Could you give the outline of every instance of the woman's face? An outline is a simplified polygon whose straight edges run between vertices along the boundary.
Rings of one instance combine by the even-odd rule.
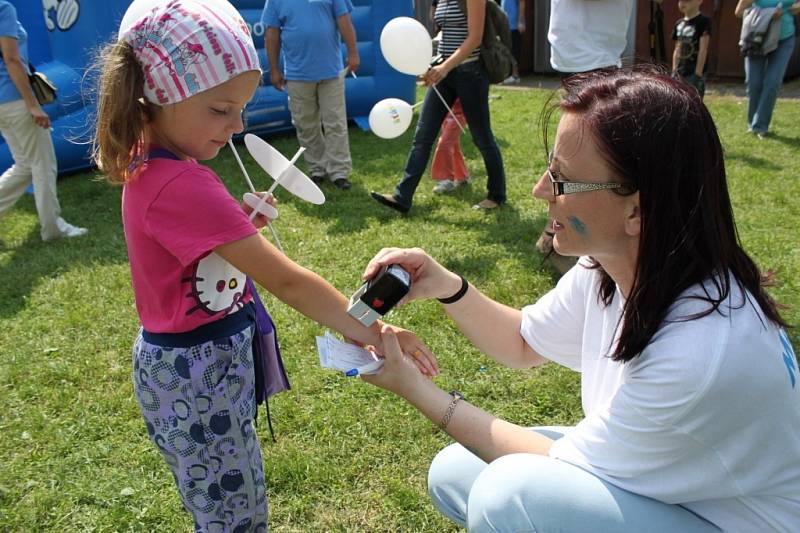
[[[555,196],[549,173],[546,169],[533,189],[533,196],[548,202],[550,223],[549,230],[554,233],[554,248],[560,255],[571,256],[589,255],[601,262],[626,258],[635,260],[640,228],[638,193],[625,196],[609,189],[584,191]],[[549,169],[556,181],[605,184],[621,182],[597,149],[592,133],[583,126],[580,114],[566,113],[560,120]]]
[[[181,158],[191,158],[199,160],[213,159],[232,136],[243,131],[242,111],[254,93],[260,80],[260,74],[254,70],[241,74],[228,81],[180,102],[157,109],[151,126],[151,141],[171,151]]]

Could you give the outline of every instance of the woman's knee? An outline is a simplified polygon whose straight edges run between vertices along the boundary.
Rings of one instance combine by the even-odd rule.
[[[558,472],[564,465],[560,461],[544,456],[532,454],[511,454],[495,460],[484,469],[474,482],[468,499],[468,526],[470,531],[535,531],[537,518],[553,513],[557,515],[563,513],[558,504],[567,496],[568,488],[562,486],[563,472]]]

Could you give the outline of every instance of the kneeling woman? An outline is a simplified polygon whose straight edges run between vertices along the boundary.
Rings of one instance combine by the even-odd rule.
[[[414,275],[411,299],[440,298],[453,320],[474,345],[502,364],[525,369],[551,360],[581,372],[584,418],[574,427],[528,429],[503,421],[436,387],[401,354],[390,332],[383,334],[388,358],[381,373],[363,379],[402,396],[459,441],[438,453],[429,471],[429,492],[440,512],[471,531],[796,531],[800,514],[800,388],[797,361],[775,304],[762,289],[760,272],[738,243],[727,186],[721,145],[710,114],[692,89],[648,69],[584,75],[568,79],[559,107],[562,114],[548,168],[533,188],[533,196],[547,202],[558,253],[582,257],[549,294],[519,311],[491,300],[420,250],[384,249],[368,264],[367,277],[382,265],[399,263]]]

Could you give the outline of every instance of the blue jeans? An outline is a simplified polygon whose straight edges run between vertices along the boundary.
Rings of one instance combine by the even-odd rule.
[[[464,114],[470,129],[474,143],[482,155],[488,176],[487,197],[495,202],[502,203],[506,200],[505,176],[501,154],[491,129],[488,99],[489,81],[485,70],[479,60],[461,64],[452,70],[437,86],[448,106],[452,106],[456,99],[460,99]],[[432,148],[440,129],[443,120],[448,112],[433,90],[428,88],[424,101],[402,179],[395,189],[395,201],[406,207],[411,207],[414,193],[427,166]]]
[[[789,62],[795,47],[795,35],[779,41],[778,46],[775,50],[765,56],[745,57],[745,67],[747,90],[749,100],[748,109],[748,128],[755,133],[764,133],[768,131],[777,97]]]
[[[431,465],[428,477],[429,495],[440,512],[470,532],[506,532],[595,531],[607,533],[661,532],[704,533],[719,532],[718,528],[679,505],[667,504],[623,490],[571,464],[545,456],[530,454],[513,454],[501,457],[488,465],[459,444],[453,444],[440,452]],[[572,428],[546,427],[533,429],[556,440]]]

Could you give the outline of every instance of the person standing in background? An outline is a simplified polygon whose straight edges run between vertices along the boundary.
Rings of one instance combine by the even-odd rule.
[[[617,68],[621,66],[621,58],[627,43],[627,35],[633,11],[633,0],[551,0],[551,4],[548,38],[551,48],[550,62],[553,69],[560,73],[563,79],[574,74],[610,68]],[[545,256],[562,275],[576,263],[574,259],[559,255],[552,246],[553,236],[548,223],[536,243],[537,250]]]
[[[34,185],[34,198],[40,224],[41,239],[45,241],[65,237],[78,237],[88,233],[88,229],[73,226],[60,217],[60,207],[57,195],[57,162],[50,132],[51,120],[36,99],[28,79],[28,66],[27,33],[17,18],[16,8],[7,1],[0,0],[0,130],[15,163],[0,176],[0,217],[7,213],[30,186]]]
[[[522,34],[526,31],[525,20],[525,0],[502,0],[501,6],[508,17],[512,40],[512,53],[515,61],[512,69],[512,73],[510,77],[503,81],[503,85],[511,85],[520,83],[519,67],[519,63],[521,55],[521,44]]]
[[[346,190],[352,188],[348,178],[352,168],[348,134],[344,90],[344,78],[350,72],[355,73],[360,63],[355,30],[350,15],[353,8],[350,0],[313,1],[309,0],[267,0],[263,9],[261,21],[266,28],[265,46],[269,62],[271,83],[277,90],[286,90],[289,97],[289,105],[299,144],[307,149],[304,154],[312,180],[319,184],[327,178],[339,189]],[[340,35],[346,44],[348,55],[346,71],[342,62]],[[284,72],[280,67],[281,51],[284,59]]]
[[[699,11],[702,0],[678,0],[678,8],[684,16],[676,22],[672,36],[675,46],[673,54],[672,69],[673,76],[696,88],[702,100],[705,92],[705,72],[709,43],[711,35],[711,20]]]
[[[780,34],[777,48],[768,54],[761,56],[746,56],[744,61],[748,99],[748,131],[757,135],[760,140],[767,137],[774,108],[787,67],[795,47],[796,33],[794,17],[800,13],[800,1],[786,0],[739,0],[735,9],[735,16],[742,18],[746,10],[752,6],[759,8],[776,8],[775,18],[780,24]]]

